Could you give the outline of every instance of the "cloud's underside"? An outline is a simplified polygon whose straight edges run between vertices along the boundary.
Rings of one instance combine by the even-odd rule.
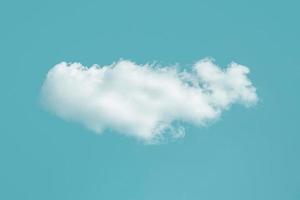
[[[246,67],[232,62],[226,69],[222,69],[215,65],[211,59],[203,59],[198,62],[188,71],[180,71],[173,67],[167,67],[148,65],[139,65],[127,60],[122,60],[109,66],[101,66],[95,65],[89,68],[84,67],[79,63],[69,63],[63,62],[54,66],[48,73],[41,90],[42,103],[47,109],[62,118],[71,121],[75,121],[83,124],[88,128],[98,133],[102,132],[106,129],[111,129],[123,134],[130,135],[149,143],[160,141],[166,135],[173,137],[182,137],[185,133],[182,123],[189,123],[202,126],[209,121],[217,119],[223,111],[227,109],[234,103],[239,103],[248,106],[255,104],[258,99],[255,89],[247,76],[250,70]]]

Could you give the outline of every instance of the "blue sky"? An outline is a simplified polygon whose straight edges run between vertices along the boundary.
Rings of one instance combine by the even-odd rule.
[[[256,200],[295,200],[300,198],[300,186],[299,135],[298,118],[300,94],[298,90],[300,77],[299,58],[299,3],[295,1],[177,1],[62,1],[4,1],[0,3],[1,44],[0,48],[2,65],[1,72],[1,86],[0,165],[0,199],[52,199],[72,200],[87,199],[117,199],[140,200],[161,199]],[[122,58],[133,60],[138,63],[157,61],[164,65],[179,63],[187,67],[206,56],[215,58],[217,64],[224,67],[232,61],[248,66],[252,72],[248,75],[256,88],[260,101],[256,106],[247,109],[239,105],[233,105],[231,109],[223,113],[218,121],[206,127],[187,125],[186,136],[179,140],[158,145],[144,145],[131,138],[116,134],[109,130],[100,136],[75,123],[69,123],[41,109],[38,100],[40,89],[47,73],[54,65],[62,61],[79,62],[88,66],[95,64],[107,65]]]

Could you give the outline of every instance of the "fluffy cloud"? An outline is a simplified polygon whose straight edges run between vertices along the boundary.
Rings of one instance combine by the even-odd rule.
[[[234,63],[230,64],[227,69],[221,69],[210,59],[203,59],[198,62],[188,71],[181,71],[173,67],[154,66],[149,64],[139,65],[125,59],[108,66],[102,66],[94,65],[89,68],[83,66],[79,63],[69,63],[63,62],[54,66],[48,73],[41,90],[41,99],[44,106],[50,111],[62,118],[71,121],[75,121],[83,124],[88,128],[98,133],[102,132],[106,129],[111,129],[123,134],[130,135],[148,143],[158,142],[167,134],[173,137],[182,137],[185,133],[182,123],[189,123],[202,126],[208,121],[217,119],[223,111],[227,109],[234,103],[239,103],[248,106],[255,104],[258,99],[255,88],[247,77],[249,71],[247,67]]]

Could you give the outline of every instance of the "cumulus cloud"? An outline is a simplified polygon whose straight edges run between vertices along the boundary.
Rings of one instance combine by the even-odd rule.
[[[137,138],[148,143],[158,142],[167,135],[175,138],[184,136],[185,132],[182,123],[188,123],[200,126],[219,117],[222,111],[226,110],[234,103],[239,103],[248,106],[255,104],[258,100],[255,88],[247,76],[249,68],[232,62],[226,69],[222,69],[215,64],[212,59],[203,59],[194,64],[189,70],[179,70],[175,67],[170,66],[140,65],[128,60],[121,60],[109,66],[94,65],[88,68],[78,63],[69,63],[63,62],[56,65],[49,71],[41,89],[41,99],[44,107],[64,119],[81,123],[98,134],[108,129]]]

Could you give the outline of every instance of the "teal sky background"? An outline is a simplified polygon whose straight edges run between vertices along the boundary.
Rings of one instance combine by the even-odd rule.
[[[38,1],[30,0],[26,1],[2,0],[0,6],[1,99],[0,152],[0,200],[92,200],[96,199],[143,200],[300,200],[300,149],[299,108],[300,96],[299,35],[300,3],[295,0],[277,1],[241,0],[216,1],[212,0],[186,1],[113,1]],[[64,121],[41,109],[38,103],[39,91],[48,70],[54,65],[62,61],[72,62],[77,61],[87,65],[96,63],[102,65],[111,63],[121,58],[130,59],[139,63],[155,61],[164,64],[179,63],[187,67],[205,56],[215,57],[217,64],[224,67],[232,61],[248,66],[251,71],[250,77],[257,89],[260,100],[257,106],[247,109],[236,104],[215,123],[205,128],[188,126],[185,138],[165,144],[157,145],[144,145],[132,138],[106,132],[102,135],[97,135],[77,124]]]

